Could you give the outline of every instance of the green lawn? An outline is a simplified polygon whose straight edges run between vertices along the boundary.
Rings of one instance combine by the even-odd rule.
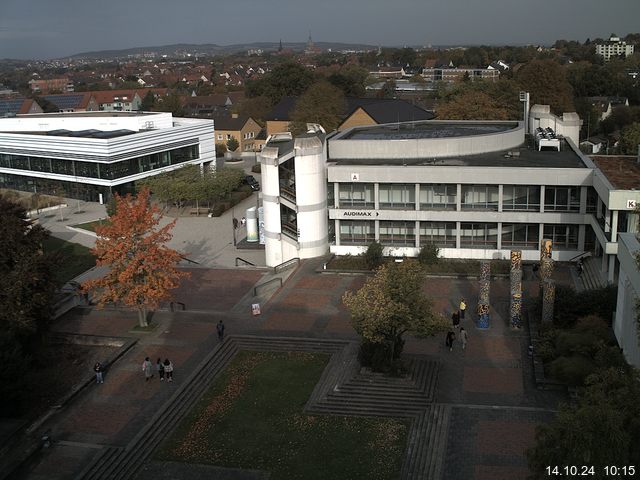
[[[307,480],[388,479],[398,478],[403,458],[408,425],[396,419],[307,415],[302,410],[328,361],[327,355],[294,352],[283,353],[250,352],[242,351],[155,455],[157,459],[209,464],[219,466],[270,471],[272,480],[303,479]]]
[[[73,227],[90,231],[95,233],[96,232],[95,227],[96,229],[96,226],[104,225],[108,224],[108,220],[98,220],[94,221],[81,224],[73,225]]]
[[[56,269],[56,277],[59,282],[63,284],[95,266],[95,258],[87,247],[50,236],[43,244],[43,252],[48,253],[58,252],[61,256],[61,262]]]

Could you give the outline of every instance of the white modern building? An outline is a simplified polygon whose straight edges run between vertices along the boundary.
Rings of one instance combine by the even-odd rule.
[[[23,115],[0,119],[0,187],[40,193],[61,195],[92,201],[107,201],[112,192],[125,193],[134,191],[135,181],[160,173],[178,168],[186,164],[200,164],[204,167],[215,168],[214,124],[212,120],[173,118],[170,113],[141,112],[82,112]]]
[[[636,235],[632,233],[625,233],[620,235],[618,243],[618,258],[620,267],[618,281],[618,294],[615,319],[613,325],[613,329],[619,344],[628,363],[640,369],[640,328],[636,319],[638,314],[636,310],[637,303],[640,299],[640,273],[635,256],[640,250],[640,243]]]
[[[616,34],[612,34],[609,39],[603,43],[596,44],[596,54],[604,57],[604,61],[609,61],[613,57],[617,57],[622,55],[626,57],[634,54],[634,44],[628,44],[620,39]]]
[[[599,166],[580,152],[572,138],[576,138],[580,120],[573,113],[556,118],[543,107],[534,105],[527,120],[533,131],[557,127],[552,148],[541,146],[533,135],[525,134],[524,122],[484,121],[426,121],[352,128],[327,137],[320,133],[310,133],[301,138],[271,138],[259,158],[263,166],[263,195],[265,218],[267,264],[273,266],[295,257],[305,258],[331,252],[339,255],[363,253],[371,242],[378,241],[384,245],[386,254],[396,256],[415,256],[424,244],[436,244],[444,257],[485,259],[508,258],[511,249],[523,250],[523,260],[538,260],[541,239],[550,238],[554,244],[553,259],[566,262],[587,251],[600,258],[602,271],[613,282],[616,274],[617,233],[632,230],[637,222],[634,206],[640,199],[640,174],[636,179],[637,189],[618,185],[607,176],[620,167],[602,159]]]

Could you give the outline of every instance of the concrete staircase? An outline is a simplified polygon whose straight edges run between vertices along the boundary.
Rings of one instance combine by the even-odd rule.
[[[408,418],[411,422],[405,459],[402,469],[401,480],[439,480],[442,474],[451,406],[432,404],[439,371],[439,362],[410,356],[408,375],[398,378],[392,378],[360,368],[357,359],[358,345],[346,341],[323,339],[239,336],[230,336],[204,359],[145,427],[124,447],[109,447],[101,450],[75,480],[122,480],[134,478],[144,463],[170,434],[186,414],[233,359],[240,350],[318,352],[332,355],[304,410],[310,414],[377,416]]]
[[[584,258],[582,274],[579,276],[582,283],[583,290],[591,290],[606,287],[608,284],[607,280],[601,270],[601,265],[602,259],[594,257]]]

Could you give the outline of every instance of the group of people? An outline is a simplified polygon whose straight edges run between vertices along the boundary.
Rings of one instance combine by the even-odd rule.
[[[174,368],[172,362],[167,358],[163,361],[158,357],[156,364],[156,370],[158,374],[160,381],[164,381],[166,377],[167,382],[173,382],[173,374]],[[149,381],[154,376],[153,369],[153,365],[149,357],[146,357],[142,364],[142,371],[145,377],[145,381]]]
[[[451,352],[456,339],[456,335],[455,331],[459,329],[459,336],[462,343],[462,349],[465,350],[468,340],[468,332],[459,324],[465,319],[466,305],[464,298],[460,300],[459,309],[453,312],[451,317],[452,321],[452,329],[449,330],[446,336],[445,344]]]

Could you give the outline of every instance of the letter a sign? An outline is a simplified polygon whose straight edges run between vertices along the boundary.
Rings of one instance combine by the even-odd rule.
[[[351,181],[355,182],[359,181],[359,173],[352,173],[351,176]]]

